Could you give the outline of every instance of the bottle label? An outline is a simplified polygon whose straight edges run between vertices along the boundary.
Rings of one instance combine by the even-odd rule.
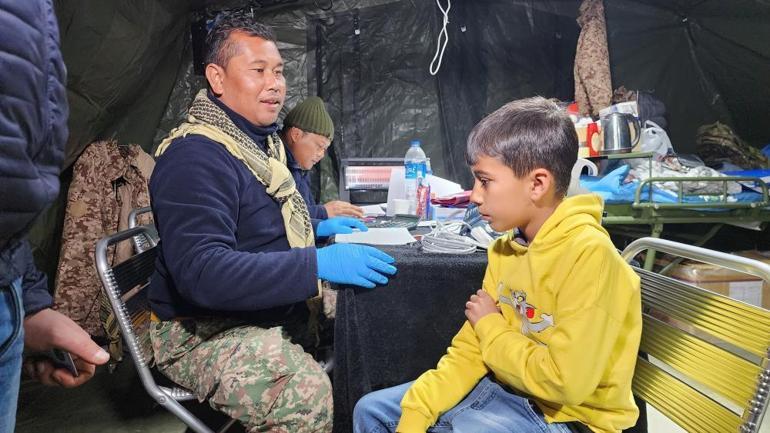
[[[430,185],[422,184],[417,187],[416,202],[416,214],[421,220],[425,220],[429,219],[430,199]]]
[[[424,178],[427,170],[425,161],[421,162],[409,162],[405,163],[405,179],[411,179]]]

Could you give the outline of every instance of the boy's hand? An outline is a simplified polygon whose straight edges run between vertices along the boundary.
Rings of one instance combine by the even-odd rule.
[[[465,314],[472,326],[475,327],[476,323],[483,317],[489,314],[500,314],[500,311],[495,302],[483,289],[479,289],[475,294],[471,296],[469,300],[466,304]]]

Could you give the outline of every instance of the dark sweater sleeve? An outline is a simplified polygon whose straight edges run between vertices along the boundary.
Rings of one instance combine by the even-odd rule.
[[[53,302],[52,297],[48,290],[46,275],[38,270],[35,265],[31,249],[29,242],[25,239],[22,243],[19,251],[17,252],[20,256],[19,262],[23,263],[24,271],[22,281],[22,295],[25,314],[29,316],[43,309],[51,306]]]
[[[314,198],[311,190],[308,173],[304,173],[295,178],[297,189],[305,201],[309,212],[310,218],[314,220],[323,220],[328,219],[328,215],[324,206],[317,203]],[[314,221],[313,224],[314,229],[315,229],[319,221]]]
[[[163,259],[178,291],[187,301],[203,308],[222,311],[254,311],[301,302],[317,294],[317,265],[315,248],[294,248],[284,251],[262,252],[237,251],[236,227],[239,216],[239,198],[246,180],[239,179],[237,164],[243,164],[228,155],[222,146],[199,136],[191,136],[173,144],[158,161],[150,182],[152,206],[161,241]],[[266,205],[272,200],[265,194]]]
[[[328,219],[328,215],[326,210],[324,206],[320,204],[314,204],[308,206],[311,218],[322,220]]]

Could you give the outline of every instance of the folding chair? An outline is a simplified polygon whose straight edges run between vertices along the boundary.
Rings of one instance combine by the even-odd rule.
[[[641,279],[643,326],[640,351],[636,366],[633,384],[634,394],[654,407],[689,433],[758,433],[769,402],[770,374],[770,311],[640,268],[634,268]],[[628,245],[621,255],[628,261],[644,250],[655,250],[759,277],[766,284],[770,283],[770,266],[755,260],[657,238],[641,238]]]
[[[153,399],[180,419],[191,429],[198,433],[215,433],[179,403],[197,399],[190,391],[180,387],[171,387],[159,386],[155,381],[149,367],[152,357],[152,351],[148,344],[142,344],[147,341],[147,335],[138,335],[135,329],[135,321],[143,315],[150,314],[145,289],[154,270],[154,264],[157,253],[157,245],[150,228],[144,226],[136,227],[105,237],[97,243],[95,257],[97,269],[128,351],[136,367],[144,387]],[[139,237],[146,240],[148,248],[141,251],[127,260],[114,266],[110,266],[107,258],[109,247],[122,241]],[[224,433],[235,423],[236,419],[230,419],[217,433]]]
[[[134,246],[136,252],[141,252],[151,248],[151,241],[157,244],[159,237],[154,225],[147,225],[149,230],[147,235],[138,235],[133,237],[132,239]],[[133,228],[138,226],[138,216],[142,214],[149,213],[151,214],[152,210],[149,206],[147,207],[135,208],[131,210],[128,216],[128,228]]]

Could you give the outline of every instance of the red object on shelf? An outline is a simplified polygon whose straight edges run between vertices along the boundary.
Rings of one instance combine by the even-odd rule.
[[[595,122],[594,122],[587,125],[586,134],[586,145],[589,150],[589,157],[597,157],[601,155],[602,147],[602,141],[599,129],[599,125]]]
[[[465,191],[458,193],[447,196],[434,198],[430,200],[432,204],[450,207],[465,207],[470,201],[471,191]]]

